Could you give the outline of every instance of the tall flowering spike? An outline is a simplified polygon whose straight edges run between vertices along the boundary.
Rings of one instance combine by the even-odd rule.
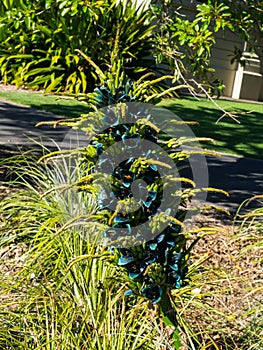
[[[123,186],[127,187],[127,188],[131,186],[131,185],[135,179],[135,175],[134,173],[130,171],[125,168],[120,170],[120,177],[122,181]]]
[[[177,271],[179,270],[179,266],[178,265],[182,256],[181,253],[177,253],[173,252],[173,253],[169,255],[168,260],[168,265],[172,270]]]
[[[130,218],[128,214],[125,212],[123,213],[118,213],[114,219],[113,221],[116,223],[125,223],[130,222]]]
[[[165,202],[164,196],[165,184],[162,176],[163,156],[168,150],[161,147],[160,134],[157,128],[141,121],[145,116],[145,112],[140,114],[139,110],[133,117],[134,123],[121,123],[116,109],[107,108],[102,121],[108,128],[98,134],[91,143],[97,158],[98,171],[105,172],[110,175],[111,183],[107,190],[102,190],[98,197],[98,204],[101,210],[108,211],[109,217],[108,223],[109,227],[104,233],[105,237],[113,241],[118,240],[121,228],[129,235],[135,228],[154,218],[151,223],[161,226],[162,222],[158,215],[162,214],[166,221],[165,228],[154,237],[155,228],[151,226],[147,227],[150,237],[149,241],[127,249],[115,247],[118,254],[118,265],[125,269],[131,281],[130,289],[124,295],[140,294],[153,303],[161,303],[171,289],[179,288],[183,285],[186,273],[186,241],[184,236],[181,232],[181,226],[169,218],[173,216],[173,205],[177,200],[180,204],[181,198],[174,197],[171,202]],[[130,98],[126,90],[118,89],[113,93],[109,91],[108,86],[96,90],[98,103],[116,103],[116,100],[125,101]],[[117,142],[121,144],[114,151],[114,162],[108,155],[108,149]],[[155,145],[154,149],[141,147],[142,139]],[[133,201],[140,205],[133,210],[124,206]],[[116,163],[115,157],[122,156],[122,146],[126,153],[121,161]],[[178,210],[179,215],[184,214],[183,210]],[[168,190],[173,192],[173,186]],[[165,203],[165,208],[160,210]],[[159,154],[156,149],[160,149]],[[180,216],[175,218],[180,220]]]
[[[115,126],[118,125],[119,122],[118,117],[116,114],[112,109],[108,109],[108,110],[106,114],[103,119],[104,124],[111,127],[111,126]]]
[[[155,262],[158,258],[158,255],[156,251],[152,251],[152,250],[146,248],[143,252],[143,260],[146,265],[150,265]]]
[[[128,80],[126,86],[122,86],[114,89],[114,91],[111,90],[107,84],[100,86],[98,86],[94,89],[95,95],[96,93],[95,100],[97,107],[102,107],[122,102],[130,102],[134,100],[135,98],[131,93],[133,84],[130,82]]]

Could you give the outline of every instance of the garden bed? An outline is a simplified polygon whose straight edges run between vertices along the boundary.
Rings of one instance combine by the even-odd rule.
[[[262,327],[258,325],[257,335],[253,333],[252,325],[262,316],[262,265],[259,261],[262,257],[262,249],[256,248],[243,255],[241,253],[252,242],[244,237],[235,237],[240,231],[239,222],[233,223],[233,218],[222,212],[212,209],[195,217],[195,228],[210,227],[216,228],[214,233],[206,235],[198,241],[192,252],[191,263],[196,263],[201,257],[206,257],[200,267],[200,279],[193,281],[192,299],[188,306],[185,300],[181,306],[178,301],[178,307],[184,320],[192,327],[195,332],[200,332],[200,342],[207,345],[206,349],[249,349],[248,344],[245,348],[243,343],[252,344],[254,340],[260,342],[260,333],[262,336]],[[27,245],[11,245],[0,249],[0,281],[7,281],[23,267],[24,261],[24,254],[27,249]],[[13,191],[19,191],[5,186],[0,186],[0,199],[9,195]],[[2,302],[8,303],[9,298],[13,299],[14,295],[1,295]],[[187,337],[183,329],[181,329],[181,337],[187,341]],[[187,350],[187,347],[182,347],[181,350]],[[3,220],[0,225],[6,225]],[[230,347],[224,347],[226,342]]]

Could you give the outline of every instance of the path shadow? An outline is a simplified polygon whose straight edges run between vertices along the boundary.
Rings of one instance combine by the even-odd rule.
[[[221,205],[225,206],[231,211],[237,210],[239,205],[251,197],[263,194],[263,161],[249,158],[238,158],[227,156],[223,156],[219,158],[211,157],[207,157],[209,172],[209,180],[210,186],[226,190],[230,195],[229,199],[219,194],[213,193],[209,193],[207,200],[213,203],[218,203]],[[258,201],[251,201],[241,209],[245,210],[249,210],[258,206],[261,203]]]
[[[209,187],[221,189],[229,193],[229,197],[223,194],[216,192],[208,192],[206,201],[220,207],[227,209],[232,213],[236,213],[239,207],[245,200],[250,199],[254,196],[263,195],[263,160],[248,158],[237,157],[228,155],[221,155],[221,157],[206,156],[209,176],[209,181],[208,183]],[[262,200],[252,200],[248,204],[242,208],[241,212],[246,212],[252,209],[263,206]],[[188,166],[180,175],[191,178],[193,177],[191,169]],[[193,159],[192,161],[195,167],[199,167],[198,160]],[[203,172],[201,168],[199,172]]]
[[[36,109],[39,110],[49,112],[56,115],[62,116],[68,118],[73,118],[78,117],[82,114],[84,114],[88,113],[90,109],[89,109],[87,105],[83,104],[84,105],[68,105],[60,104],[62,105],[56,104],[48,104],[46,103],[41,105],[41,109],[40,110],[38,106],[33,103],[32,102],[31,107]]]

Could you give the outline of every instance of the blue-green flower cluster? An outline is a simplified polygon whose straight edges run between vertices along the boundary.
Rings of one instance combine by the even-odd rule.
[[[122,228],[129,229],[147,221],[151,217],[155,215],[160,205],[162,198],[162,180],[158,171],[158,167],[154,164],[148,164],[147,161],[153,158],[152,150],[145,149],[139,142],[141,140],[147,140],[157,144],[157,132],[147,125],[132,123],[118,125],[118,120],[115,114],[111,110],[104,118],[104,123],[112,125],[95,137],[91,142],[91,146],[95,148],[97,157],[96,161],[98,169],[103,173],[105,168],[111,176],[111,186],[110,190],[104,189],[98,194],[98,205],[103,210],[107,210],[109,214],[112,218],[110,228],[104,233],[113,239],[118,236],[117,231]],[[108,147],[119,142],[125,147],[125,160],[115,165],[111,157],[107,152]],[[116,205],[117,201],[123,201],[123,206],[126,199],[128,208],[115,213]],[[130,210],[130,198],[139,203],[139,207],[133,211]],[[135,150],[140,156],[139,158],[135,156]]]
[[[95,101],[98,107],[102,107],[122,102],[131,102],[135,99],[134,98],[131,93],[133,84],[129,81],[124,85],[114,89],[113,93],[110,88],[106,84],[101,86],[97,86],[94,90],[96,94]]]
[[[161,205],[164,200],[163,196],[164,186],[159,164],[163,160],[161,151],[157,156],[154,149],[148,149],[141,144],[141,140],[149,142],[161,148],[163,135],[157,128],[146,122],[142,122],[143,114],[138,113],[134,118],[134,123],[121,123],[115,110],[109,108],[102,122],[108,127],[103,131],[97,134],[90,143],[87,152],[93,155],[93,161],[99,171],[104,174],[105,168],[111,179],[111,188],[103,189],[98,195],[98,204],[101,211],[106,215],[108,228],[103,234],[113,242],[118,240],[120,230],[133,234],[137,227],[153,218],[161,216]],[[187,270],[186,263],[188,257],[186,249],[186,241],[184,236],[181,232],[181,227],[177,220],[182,220],[185,214],[184,210],[177,210],[175,220],[173,220],[173,203],[166,203],[165,207],[168,219],[163,228],[158,234],[152,234],[150,239],[145,242],[129,247],[115,245],[113,250],[116,254],[117,264],[126,270],[130,281],[130,288],[125,294],[131,294],[144,295],[152,304],[162,301],[162,296],[172,289],[181,287],[184,281]],[[132,199],[139,205],[133,211],[129,206]],[[119,143],[112,155],[109,156],[109,147]],[[125,149],[125,160],[122,159],[122,144]],[[162,153],[167,155],[167,143]],[[116,163],[119,151],[121,161]],[[118,203],[122,202],[122,208],[118,209]],[[156,231],[155,227],[151,227],[152,231]],[[127,210],[124,208],[127,203]],[[157,219],[156,224],[160,225]]]
[[[158,236],[152,240],[138,246],[132,247],[128,249],[123,248],[119,248],[120,257],[117,264],[124,267],[127,271],[129,276],[135,283],[131,283],[132,288],[125,293],[126,295],[135,294],[141,294],[151,301],[149,302],[156,303],[160,301],[164,292],[165,294],[169,289],[181,288],[187,271],[185,249],[185,237],[180,233],[180,226],[171,222],[168,227]]]

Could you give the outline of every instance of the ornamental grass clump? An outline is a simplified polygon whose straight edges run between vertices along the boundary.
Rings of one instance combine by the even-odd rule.
[[[120,273],[116,278],[118,267],[107,261],[108,252],[101,244],[99,223],[92,222],[88,219],[97,213],[97,205],[91,195],[84,192],[76,191],[75,184],[79,182],[81,171],[76,163],[71,163],[68,158],[50,159],[48,164],[37,163],[38,157],[29,152],[0,162],[0,166],[8,167],[6,175],[12,175],[12,180],[3,182],[10,189],[9,194],[0,201],[0,280],[1,294],[0,317],[0,349],[28,350],[39,349],[92,350],[96,349],[119,350],[125,349],[162,350],[165,345],[165,339],[160,340],[159,332],[150,321],[147,305],[130,301],[128,308],[124,296],[125,281]],[[90,241],[89,237],[90,231],[94,233]]]

